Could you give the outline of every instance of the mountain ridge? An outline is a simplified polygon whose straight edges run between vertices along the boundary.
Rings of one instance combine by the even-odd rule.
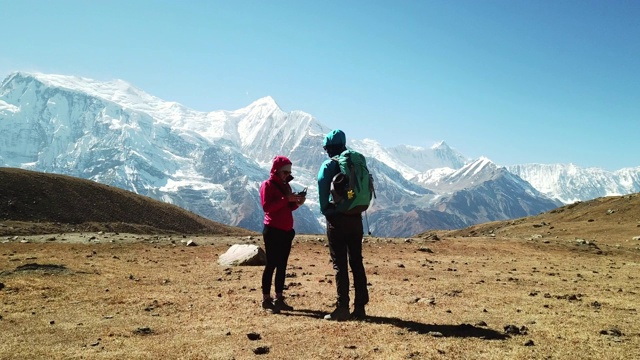
[[[327,158],[321,146],[325,133],[331,131],[311,115],[302,111],[283,112],[272,97],[264,97],[241,109],[200,112],[189,110],[178,104],[152,97],[152,101],[126,105],[83,93],[48,87],[37,79],[23,75],[18,81],[4,80],[0,89],[0,165],[77,176],[132,191],[179,206],[221,223],[259,231],[262,225],[262,213],[258,192],[259,184],[268,177],[270,163],[274,155],[287,155],[294,163],[293,189],[310,188],[306,205],[293,214],[300,233],[320,233],[324,231],[324,219],[318,210],[316,185],[317,167]],[[555,206],[547,194],[526,189],[522,178],[512,173],[502,173],[502,178],[484,188],[475,186],[493,179],[490,173],[498,170],[480,167],[467,182],[445,188],[443,179],[484,158],[469,160],[442,141],[429,149],[406,146],[387,148],[370,139],[359,140],[348,137],[347,146],[363,152],[368,158],[379,196],[368,212],[374,232],[381,235],[395,234],[402,236],[435,225],[429,216],[441,220],[440,226],[448,227],[466,225],[479,219],[468,210],[488,205],[486,218],[496,220],[525,211],[545,211]],[[399,219],[407,212],[415,212],[410,224],[389,226],[383,215]],[[106,97],[126,103],[134,102],[121,89]],[[447,206],[442,201],[456,199],[456,193],[466,200]],[[504,194],[500,203],[489,197]],[[63,81],[73,82],[75,78],[66,76]],[[115,85],[128,89],[125,81]],[[627,179],[634,182],[634,174],[630,173]]]
[[[256,233],[241,228],[224,225],[207,219],[179,207],[128,191],[84,179],[58,174],[51,174],[21,169],[0,167],[0,181],[2,188],[0,195],[0,218],[4,223],[0,230],[0,234],[20,234],[27,235],[64,232],[103,231],[148,234],[158,233],[171,234],[247,235]],[[8,220],[15,224],[30,224],[21,226],[13,225],[11,230],[6,224]]]

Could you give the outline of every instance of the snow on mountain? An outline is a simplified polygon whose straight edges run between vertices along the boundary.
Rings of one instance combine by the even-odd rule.
[[[499,167],[484,156],[474,161],[469,163],[462,168],[442,178],[439,184],[435,189],[440,192],[445,191],[446,195],[438,198],[434,208],[457,215],[466,221],[468,225],[491,221],[522,217],[547,211],[561,205],[560,201],[555,201],[546,197],[527,182],[510,172],[504,167]]]
[[[581,168],[573,164],[526,164],[522,165],[507,166],[508,170],[529,182],[537,189],[550,198],[556,199],[566,204],[605,196],[623,195],[640,191],[640,168],[629,168],[611,172],[596,168]]]
[[[427,149],[421,147],[406,145],[401,145],[389,148],[388,151],[392,156],[411,168],[416,170],[416,173],[410,175],[408,179],[428,170],[447,167],[454,169],[459,169],[470,160],[450,147],[443,141],[435,144],[431,148]]]
[[[216,221],[255,230],[261,230],[263,214],[258,191],[261,182],[268,177],[274,155],[286,155],[293,161],[294,179],[291,184],[295,191],[308,186],[307,204],[293,213],[298,233],[323,233],[324,219],[318,210],[316,180],[318,166],[328,157],[322,148],[323,137],[331,130],[303,111],[284,112],[271,97],[260,98],[242,109],[198,112],[148,94],[121,80],[102,82],[79,77],[16,72],[9,75],[0,86],[0,165],[64,174],[89,179],[169,202]],[[514,168],[514,174],[484,158],[470,161],[441,141],[429,149],[404,145],[388,148],[371,139],[357,140],[347,133],[347,146],[363,153],[373,174],[377,197],[368,212],[370,227],[376,236],[407,236],[433,228],[455,228],[479,222],[528,215],[553,208],[556,204],[521,178],[526,179],[553,198],[566,200],[593,194],[605,187],[610,192],[630,192],[639,190],[640,169],[623,169],[611,175],[595,171],[551,170],[539,166]],[[547,182],[553,172],[561,186]]]
[[[379,142],[371,139],[365,139],[361,140],[348,141],[350,147],[372,158],[374,158],[399,172],[405,179],[409,179],[417,174],[417,170],[403,163],[387,149],[382,146]]]
[[[499,167],[486,157],[480,157],[479,159],[469,162],[460,169],[450,172],[447,168],[441,169],[437,172],[432,172],[431,183],[423,183],[429,188],[434,188],[442,191],[449,192],[470,187],[482,182],[489,180],[500,174]],[[443,176],[437,178],[434,174],[439,174]]]
[[[433,169],[428,170],[415,176],[412,180],[427,187],[437,187],[440,185],[440,181],[445,178],[456,172],[456,170],[448,167],[439,168]]]

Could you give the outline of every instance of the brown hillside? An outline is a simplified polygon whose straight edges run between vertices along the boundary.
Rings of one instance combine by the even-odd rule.
[[[154,234],[159,233],[205,234],[254,234],[247,230],[217,223],[175,206],[127,191],[91,181],[58,174],[51,174],[12,168],[0,168],[0,235],[17,235],[88,231],[103,231]]]
[[[573,203],[535,216],[509,220],[485,223],[458,230],[438,232],[441,236],[462,237],[493,236],[508,238],[527,238],[536,237],[550,239],[570,240],[581,239],[609,243],[619,243],[632,241],[633,237],[640,236],[640,194],[636,193],[631,195],[603,197],[587,201]],[[429,232],[419,235],[427,236]]]

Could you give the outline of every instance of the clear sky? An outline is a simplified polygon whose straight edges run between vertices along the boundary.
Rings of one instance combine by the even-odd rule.
[[[262,97],[271,95],[284,111],[302,110],[311,114],[328,127],[343,129],[349,138],[372,138],[387,146],[404,144],[428,147],[441,140],[470,158],[485,156],[499,165],[534,163],[573,163],[582,167],[598,167],[610,170],[640,166],[640,0],[369,0],[365,1],[269,0],[173,0],[56,0],[0,0],[0,78],[16,70],[81,76],[101,80],[122,79],[155,96],[202,111],[239,109]]]

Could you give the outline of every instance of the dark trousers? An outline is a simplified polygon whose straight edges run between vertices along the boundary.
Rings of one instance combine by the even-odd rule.
[[[295,230],[286,231],[264,225],[263,236],[267,261],[262,277],[262,292],[265,296],[270,294],[272,278],[275,269],[275,278],[274,283],[276,294],[282,293],[284,289],[286,273],[286,269],[293,241],[295,234]]]
[[[337,307],[349,307],[349,265],[353,274],[353,279],[355,291],[354,306],[363,306],[367,304],[369,300],[369,296],[367,286],[367,279],[363,263],[362,250],[363,228],[361,216],[354,216],[338,215],[327,218],[327,234],[333,267],[336,273],[335,277],[337,292]]]

